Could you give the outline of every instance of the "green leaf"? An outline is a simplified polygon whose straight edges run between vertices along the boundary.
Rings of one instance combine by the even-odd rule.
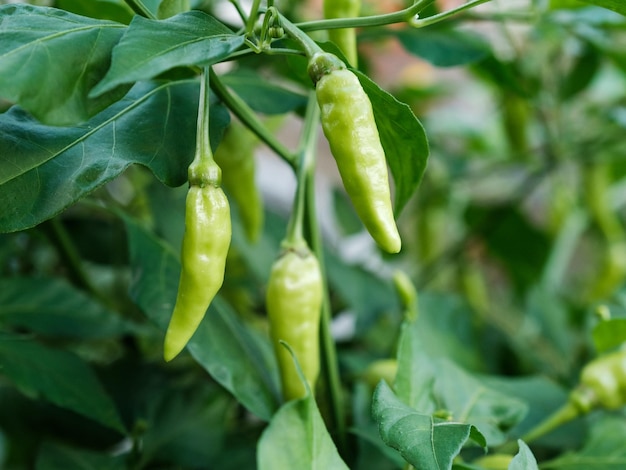
[[[527,404],[487,385],[482,377],[471,374],[444,357],[434,358],[425,352],[420,332],[422,328],[417,321],[412,323],[405,322],[402,327],[398,350],[398,370],[396,378],[396,390],[400,398],[418,412],[430,415],[442,411],[456,421],[473,425],[479,429],[489,445],[498,445],[506,440],[505,432],[521,421],[527,411]],[[428,311],[420,310],[420,316],[428,315]]]
[[[592,332],[593,341],[596,348],[599,353],[605,352],[626,343],[626,318],[615,318],[599,322],[594,328]]]
[[[508,470],[538,470],[538,467],[536,459],[528,446],[522,440],[518,440],[519,450],[509,465]]]
[[[20,105],[43,123],[66,125],[84,121],[119,99],[128,90],[111,87],[108,93],[95,98],[88,96],[89,90],[103,78],[110,64],[111,51],[124,32],[125,26],[118,23],[87,18],[56,9],[26,5],[8,4],[0,7],[0,96]]]
[[[372,408],[372,413],[379,426],[379,431],[384,442],[399,451],[402,456],[416,468],[420,468],[436,470],[446,470],[451,468],[453,460],[460,451],[469,438],[484,448],[487,445],[481,433],[472,425],[435,419],[430,415],[421,414],[399,400],[386,383],[382,381],[377,387],[374,393]]]
[[[626,436],[626,421],[621,417],[611,417],[607,416],[603,419],[595,421],[591,429],[589,437],[580,451],[567,453],[553,460],[546,462],[542,462],[541,469],[586,470],[621,470],[626,468],[626,446],[624,446],[624,436]]]
[[[128,333],[136,329],[134,325],[95,301],[63,280],[52,278],[0,278],[0,324],[21,328],[45,335],[71,337],[82,339],[104,338]]]
[[[626,16],[626,3],[622,0],[580,0],[581,1],[593,5],[599,6],[616,12]]]
[[[573,66],[563,78],[563,81],[559,89],[561,98],[565,100],[572,98],[589,86],[599,69],[601,64],[601,56],[598,50],[590,44],[586,42],[582,44],[582,51],[575,59]]]
[[[36,122],[17,106],[0,116],[0,206],[6,208],[0,214],[0,232],[10,232],[32,227],[55,215],[105,183],[113,179],[133,163],[145,165],[163,182],[171,186],[181,185],[187,180],[187,169],[195,150],[195,135],[197,108],[198,83],[190,81],[155,84],[143,83],[138,85],[123,99],[81,126],[70,128],[49,127]],[[222,104],[212,106],[211,135],[216,137],[227,125],[229,116]]]
[[[162,19],[169,18],[176,15],[180,13],[186,12],[190,10],[190,0],[162,0],[158,7],[157,14],[157,18]]]
[[[491,447],[506,442],[506,432],[522,420],[527,411],[527,405],[521,401],[486,385],[481,376],[475,376],[463,370],[450,361],[442,360],[436,362],[436,368],[437,374],[434,380],[433,393],[439,405],[449,411],[455,420],[474,425],[480,430],[486,441]]]
[[[485,370],[485,364],[480,352],[481,340],[476,331],[471,311],[461,298],[453,295],[425,292],[418,295],[418,311],[421,312],[412,328],[411,334],[416,336],[416,340],[422,349],[432,357],[445,357],[468,370],[481,371]]]
[[[175,67],[195,65],[206,66],[214,63],[225,57],[243,44],[243,36],[234,34],[224,25],[212,17],[200,11],[193,11],[180,14],[165,20],[151,20],[139,16],[135,16],[126,33],[113,51],[111,67],[104,79],[92,90],[91,95],[97,96],[120,85],[142,80],[147,80]]]
[[[125,24],[129,24],[134,15],[132,9],[122,0],[56,0],[54,5],[58,8],[73,13],[87,17],[114,21]]]
[[[352,424],[349,430],[357,439],[357,460],[351,465],[355,470],[360,469],[364,470],[373,469],[389,470],[402,468],[405,460],[393,449],[388,446],[381,440],[377,425],[372,417],[371,408],[373,391],[372,386],[363,382],[356,382],[352,400]]]
[[[158,383],[150,382],[153,386],[162,386],[161,390],[157,392],[146,387],[141,395],[132,398],[143,401],[134,402],[141,413],[135,418],[145,420],[148,424],[146,431],[141,435],[143,468],[153,468],[148,462],[158,462],[160,467],[188,469],[198,468],[198,462],[209,462],[213,464],[216,458],[223,450],[229,426],[224,424],[231,422],[237,410],[237,403],[223,389],[215,390],[218,386],[201,376],[196,376],[196,381],[185,384],[185,388],[181,390],[179,385],[172,387],[172,377],[168,376]],[[214,388],[212,393],[209,387]]]
[[[35,467],[36,470],[65,470],[69,469],[78,470],[118,470],[125,467],[126,456],[122,455],[113,455],[80,449],[48,442],[44,442],[38,455]]]
[[[188,344],[188,350],[198,363],[210,373],[214,379],[227,389],[247,408],[262,419],[269,420],[277,407],[279,394],[277,367],[268,338],[256,335],[247,327],[224,301],[217,296],[212,303],[198,329]],[[124,218],[128,230],[133,281],[130,294],[150,319],[163,330],[167,328],[176,296],[180,272],[180,265],[174,252],[129,218]]]
[[[372,104],[375,118],[381,141],[395,184],[395,194],[394,209],[396,216],[398,216],[418,186],[425,170],[429,154],[428,142],[424,128],[409,106],[396,100],[392,95],[383,90],[374,82],[362,73],[356,70],[352,70],[357,76]]]
[[[58,406],[69,409],[122,433],[126,432],[124,426],[112,400],[103,388],[95,374],[89,366],[76,356],[70,353],[46,347],[36,342],[3,333],[0,337],[0,372],[11,380],[24,393],[32,397],[40,396]]]
[[[569,357],[568,352],[574,348],[572,331],[570,325],[569,311],[562,299],[557,296],[554,291],[543,284],[529,287],[526,296],[526,306],[525,327],[518,332],[519,338],[523,337],[528,344],[544,344],[544,348],[553,352],[549,372],[555,372],[564,373],[573,367],[573,358]],[[537,368],[546,367],[545,363],[541,364],[545,359],[530,351],[527,356],[538,362]]]
[[[323,420],[313,398],[309,395],[304,398],[289,402],[278,410],[269,425],[262,434],[258,444],[257,462],[259,470],[285,470],[300,469],[339,470],[348,468],[339,455],[334,443],[325,427]]]
[[[284,88],[266,80],[260,80],[258,72],[250,70],[239,70],[222,76],[223,83],[234,90],[251,108],[258,112],[269,115],[276,114],[283,114],[304,107],[307,102],[307,97],[303,95]]]
[[[398,30],[395,34],[400,42],[407,51],[430,62],[434,65],[444,67],[463,65],[478,61],[486,57],[490,52],[490,48],[487,42],[479,36],[466,31],[447,27],[439,27],[423,29],[406,29]]]

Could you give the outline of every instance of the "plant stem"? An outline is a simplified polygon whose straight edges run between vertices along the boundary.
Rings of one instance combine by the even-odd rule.
[[[139,15],[153,20],[157,19],[155,15],[143,4],[142,0],[125,0],[126,4],[137,14]]]
[[[210,184],[218,187],[221,183],[221,170],[215,162],[210,143],[209,127],[210,105],[210,79],[209,66],[202,69],[199,99],[196,134],[196,149],[194,158],[188,169],[189,185],[203,187]]]
[[[301,243],[304,239],[303,232],[304,215],[306,208],[305,202],[307,195],[306,189],[308,182],[307,174],[314,171],[315,154],[316,148],[317,126],[319,119],[319,109],[314,92],[311,92],[309,98],[306,110],[303,128],[297,152],[298,159],[296,171],[297,175],[297,189],[294,202],[294,208],[289,223],[287,231],[287,242],[295,244]]]
[[[199,99],[199,103],[197,123],[196,152],[196,156],[210,156],[212,161],[212,152],[210,144],[209,125],[210,101],[209,93],[210,87],[210,80],[209,67],[204,67],[201,76],[201,83]]]
[[[280,19],[280,23],[286,34],[290,36],[295,40],[303,47],[305,52],[308,57],[312,57],[316,53],[323,52],[323,50],[316,44],[314,40],[307,35],[300,27],[295,25],[277,11],[278,18]]]
[[[247,19],[246,27],[246,31],[248,35],[252,34],[253,32],[257,16],[261,1],[259,0],[254,0],[251,8],[250,13]]]
[[[581,412],[579,408],[570,400],[522,436],[521,438],[524,442],[529,443],[545,435],[559,427],[571,421],[579,416]],[[515,451],[516,447],[516,442],[508,442],[499,448],[498,451],[501,452]]]
[[[324,374],[328,389],[329,400],[331,408],[332,425],[328,427],[336,429],[337,444],[340,454],[347,455],[346,419],[344,409],[344,403],[335,344],[331,332],[331,309],[321,236],[316,217],[315,194],[315,175],[313,171],[309,171],[307,188],[308,192],[307,199],[308,229],[311,248],[317,257],[325,284],[324,295],[322,306],[320,330],[321,352]]]
[[[302,31],[311,31],[333,29],[363,27],[383,26],[385,25],[406,22],[413,18],[421,11],[435,1],[433,0],[418,0],[415,4],[405,9],[392,13],[354,18],[347,18],[329,19],[312,21],[299,23],[295,25]]]
[[[250,107],[238,96],[230,92],[227,88],[221,81],[218,75],[210,68],[210,75],[211,87],[216,94],[241,121],[285,161],[293,167],[295,167],[295,157],[281,142],[276,139],[272,133],[268,131]]]
[[[431,25],[439,22],[457,14],[461,12],[477,6],[481,4],[488,2],[492,0],[472,0],[456,8],[422,19],[416,19],[409,20],[409,23],[412,27],[419,28]]]
[[[522,436],[522,440],[529,443],[550,432],[562,425],[574,419],[579,416],[580,412],[579,408],[575,404],[569,401],[550,415],[543,421]]]

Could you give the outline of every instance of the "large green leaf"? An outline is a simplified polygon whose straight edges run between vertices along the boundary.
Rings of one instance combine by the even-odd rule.
[[[483,371],[485,367],[484,361],[480,353],[480,338],[473,323],[471,310],[461,298],[453,295],[429,292],[419,294],[418,301],[418,309],[420,313],[412,329],[412,334],[416,335],[419,346],[432,357],[445,357],[468,370],[477,371]]]
[[[21,328],[41,334],[52,336],[74,337],[82,339],[101,338],[124,334],[133,331],[135,327],[115,313],[109,310],[63,280],[52,278],[15,278],[0,278],[0,324]]]
[[[428,415],[443,411],[457,422],[472,424],[480,430],[489,445],[498,445],[506,440],[505,432],[521,421],[527,410],[526,404],[485,384],[483,379],[462,369],[453,362],[444,357],[434,358],[425,352],[418,322],[404,322],[398,348],[398,371],[396,379],[396,390],[400,399],[422,414]],[[422,316],[429,312],[421,312]]]
[[[204,319],[188,345],[189,352],[221,385],[234,394],[237,399],[252,412],[263,419],[269,420],[277,407],[279,393],[277,367],[268,339],[255,334],[247,327],[224,301],[217,297],[210,306]],[[163,330],[167,328],[176,296],[181,266],[174,251],[130,219],[126,219],[133,272],[132,297],[152,321]]]
[[[111,51],[124,32],[125,26],[115,22],[92,19],[52,8],[10,4],[0,6],[0,96],[20,105],[41,121],[49,124],[64,125],[84,121],[123,96],[126,89],[110,88],[108,93],[95,98],[87,96],[91,88],[101,80],[109,67]]]
[[[400,213],[418,186],[425,171],[429,154],[428,142],[424,128],[409,106],[396,100],[392,95],[383,90],[374,82],[361,72],[353,70],[371,101],[381,141],[395,184],[395,199],[394,210],[397,217]]]
[[[626,3],[622,0],[579,0],[586,3],[602,7],[616,12],[626,16]]]
[[[50,348],[28,339],[6,334],[0,334],[0,372],[10,379],[24,393],[33,397],[40,396],[60,407],[66,408],[90,418],[104,425],[121,432],[125,432],[124,426],[113,402],[90,367],[78,357],[70,353]]]
[[[243,36],[234,34],[224,25],[212,17],[200,11],[192,11],[179,14],[165,20],[151,20],[139,16],[135,16],[126,33],[113,51],[111,68],[105,77],[92,91],[92,96],[97,96],[122,84],[149,79],[177,66],[199,65],[204,66],[217,62],[242,45],[244,40]]]
[[[480,432],[472,425],[434,418],[429,414],[422,414],[402,402],[393,392],[385,382],[381,381],[374,393],[372,408],[372,413],[379,426],[381,437],[386,444],[398,450],[403,457],[416,468],[420,468],[436,470],[447,470],[451,468],[453,460],[469,438],[481,446],[486,447],[486,441]]]
[[[506,432],[522,420],[527,411],[527,405],[521,401],[486,385],[480,376],[475,376],[463,370],[450,361],[441,360],[436,362],[436,375],[432,392],[439,406],[444,408],[452,415],[452,419],[476,426],[483,435],[487,443],[492,446],[506,442]]]
[[[323,420],[313,398],[310,395],[302,399],[289,402],[279,409],[259,440],[258,447],[257,461],[259,470],[288,470],[297,469],[340,470],[348,468],[339,455],[334,443],[325,427]]]
[[[6,209],[0,213],[0,232],[11,232],[31,227],[55,215],[105,183],[113,179],[133,163],[145,165],[162,181],[171,186],[178,186],[186,182],[188,165],[194,154],[198,88],[198,84],[192,81],[138,84],[127,96],[84,124],[76,127],[66,128],[45,126],[32,119],[22,109],[15,107],[0,116],[0,206]],[[228,114],[220,104],[212,107],[211,134],[217,136],[228,123]]]

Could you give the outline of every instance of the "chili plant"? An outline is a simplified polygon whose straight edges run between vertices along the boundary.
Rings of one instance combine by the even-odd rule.
[[[623,213],[626,64],[626,7],[618,0],[435,1],[393,2],[342,1],[52,0],[0,4],[0,464],[6,469],[106,468],[125,469],[186,468],[524,469],[549,468],[617,469],[626,467],[626,359],[626,236]]]

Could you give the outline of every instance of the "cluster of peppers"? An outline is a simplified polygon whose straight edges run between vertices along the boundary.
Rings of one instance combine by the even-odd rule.
[[[208,69],[204,69],[206,79],[202,83],[198,124],[198,140],[196,156],[189,168],[189,188],[186,204],[185,229],[181,255],[182,268],[176,302],[165,337],[164,356],[168,362],[178,355],[194,334],[213,299],[223,284],[226,259],[231,239],[230,207],[222,185],[239,207],[246,233],[252,241],[258,237],[263,222],[263,208],[254,183],[254,160],[252,156],[255,142],[243,127],[232,124],[214,156],[211,151],[208,136]],[[335,159],[347,193],[364,225],[381,248],[391,253],[400,252],[401,242],[393,214],[385,155],[380,140],[371,104],[356,75],[336,56],[322,51],[310,55],[308,70],[315,86],[322,127]],[[319,262],[303,239],[294,242],[285,240],[281,253],[272,266],[267,287],[266,302],[271,337],[279,364],[284,398],[289,400],[301,397],[314,389],[320,368],[319,329],[323,296],[323,278]],[[337,30],[332,37],[352,64],[356,63],[356,44],[353,30]],[[358,15],[359,1],[327,2],[326,16],[333,17]],[[294,364],[292,353],[297,358],[300,369],[308,385],[304,384]]]

